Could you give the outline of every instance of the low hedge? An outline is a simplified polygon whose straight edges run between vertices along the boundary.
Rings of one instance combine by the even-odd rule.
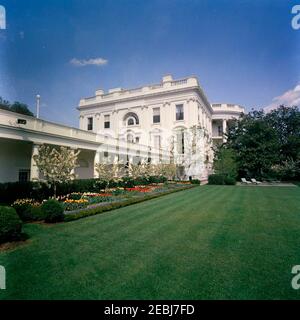
[[[228,176],[224,178],[224,184],[227,185],[235,185],[236,183],[236,179],[235,179],[232,177]]]
[[[208,176],[208,184],[213,185],[224,185],[224,180],[225,176],[224,175],[216,174],[212,174]]]
[[[109,211],[134,204],[142,202],[148,200],[156,198],[176,192],[185,190],[190,189],[197,186],[198,185],[185,185],[184,187],[174,188],[174,189],[159,193],[150,195],[145,195],[144,197],[138,198],[134,198],[128,199],[124,201],[116,202],[103,206],[99,206],[99,207],[82,210],[79,212],[67,214],[65,214],[64,221],[67,222],[72,221],[86,217],[91,216]]]
[[[1,206],[0,207],[0,243],[1,243],[13,240],[19,240],[21,237],[22,226],[22,222],[19,217],[15,209],[11,207]]]
[[[234,185],[236,184],[236,180],[233,177],[220,174],[210,174],[208,178],[208,184],[211,185]]]

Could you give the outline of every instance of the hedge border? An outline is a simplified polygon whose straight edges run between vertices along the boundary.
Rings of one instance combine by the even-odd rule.
[[[73,221],[87,217],[99,214],[117,209],[131,205],[139,203],[160,197],[166,195],[181,191],[188,190],[197,187],[199,187],[199,185],[195,185],[190,184],[192,185],[185,185],[185,186],[159,193],[151,195],[144,195],[146,196],[140,198],[130,199],[124,201],[112,203],[107,205],[95,208],[85,209],[84,209],[79,212],[72,214],[65,214],[64,222],[68,222]]]

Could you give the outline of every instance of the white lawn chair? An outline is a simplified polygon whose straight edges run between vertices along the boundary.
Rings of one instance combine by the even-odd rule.
[[[244,184],[253,184],[251,182],[246,180],[245,178],[241,178],[241,182]]]
[[[253,178],[252,177],[251,182],[258,185],[259,184],[261,184],[261,182],[256,180],[257,179]]]

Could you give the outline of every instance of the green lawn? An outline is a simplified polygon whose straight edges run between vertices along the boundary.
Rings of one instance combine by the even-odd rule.
[[[7,290],[0,290],[0,299],[193,299],[300,299],[300,292],[291,288],[292,266],[300,263],[300,187],[247,187],[225,186],[202,186],[193,189],[179,192],[113,211],[72,222],[50,226],[46,225],[27,224],[25,230],[31,238],[28,243],[10,251],[0,252],[0,265],[6,266],[7,278]]]

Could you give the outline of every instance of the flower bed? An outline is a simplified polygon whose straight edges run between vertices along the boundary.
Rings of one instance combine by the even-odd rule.
[[[69,215],[76,214],[86,210],[103,211],[110,210],[110,208],[116,208],[133,203],[146,200],[146,199],[170,193],[175,191],[184,189],[191,186],[190,184],[176,183],[169,184],[159,183],[144,185],[125,188],[121,187],[112,188],[104,190],[100,190],[100,192],[75,192],[61,196],[56,198],[63,206],[65,213]],[[38,202],[32,199],[19,199],[12,204],[23,221],[28,222],[28,221],[43,220],[43,216],[40,212],[41,203]]]
[[[74,212],[66,213],[64,221],[68,222],[90,216],[98,214],[123,207],[159,197],[165,195],[175,192],[197,187],[197,185],[185,184],[186,185],[180,184],[174,184],[172,188],[164,188],[156,189],[157,192],[148,193],[141,197],[142,196],[131,198],[124,198],[123,200],[119,200],[106,204],[101,205],[101,204],[96,205],[89,208],[90,207]],[[145,193],[139,192],[143,195]]]
[[[71,211],[80,209],[84,208],[88,205],[89,201],[81,198],[82,199],[76,200],[70,199],[66,199],[63,204],[64,204],[64,210],[67,211]]]

